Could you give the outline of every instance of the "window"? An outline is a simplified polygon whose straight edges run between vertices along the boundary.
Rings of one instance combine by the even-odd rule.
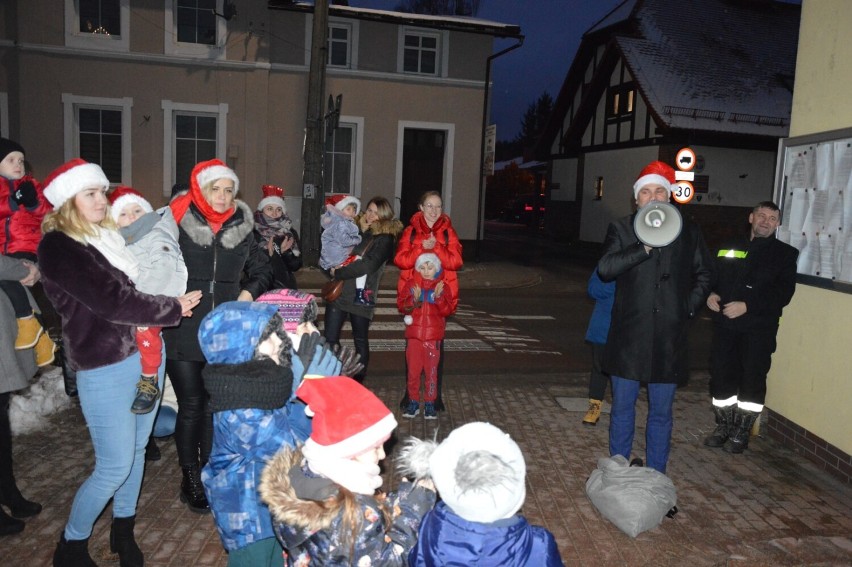
[[[164,169],[163,194],[168,196],[174,183],[188,183],[193,168],[198,162],[218,158],[224,161],[228,104],[204,105],[182,104],[166,100],[162,104],[164,115]]]
[[[403,72],[430,75],[439,75],[440,42],[441,35],[437,33],[408,30],[404,32],[403,49]]]
[[[224,0],[167,0],[165,10],[165,54],[216,59],[225,57],[225,49],[224,40],[227,34],[226,20],[215,13],[223,13]]]
[[[328,59],[327,64],[330,66],[349,68],[351,66],[350,59],[351,31],[351,26],[347,24],[331,23],[328,30]]]
[[[113,109],[78,107],[79,141],[79,156],[86,161],[99,164],[109,180],[121,180],[122,164],[122,114],[120,109]]]
[[[620,120],[628,118],[634,114],[635,108],[635,88],[633,83],[626,83],[614,87],[610,87],[608,94],[607,118],[611,120]]]
[[[67,46],[102,50],[123,51],[129,51],[129,36],[130,0],[65,0],[65,33]]]
[[[355,142],[356,126],[352,124],[340,124],[326,140],[324,158],[324,184],[326,193],[353,193],[355,170],[353,166],[355,162]]]
[[[100,165],[109,180],[114,184],[131,184],[131,118],[132,98],[113,99],[75,96],[65,93],[62,97],[64,112],[64,152],[66,160],[76,157]]]
[[[212,45],[216,45],[216,17],[215,13],[216,5],[216,0],[176,0],[177,38],[178,42]]]

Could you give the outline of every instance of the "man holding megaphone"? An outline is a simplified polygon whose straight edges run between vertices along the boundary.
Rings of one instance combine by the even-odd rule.
[[[611,323],[602,365],[603,371],[611,375],[613,398],[609,434],[610,456],[619,454],[630,460],[635,426],[635,406],[641,384],[647,384],[649,405],[646,432],[646,465],[665,474],[670,450],[673,421],[672,409],[675,391],[688,381],[687,324],[704,303],[710,291],[713,264],[699,227],[682,218],[675,208],[668,204],[675,179],[674,169],[661,161],[653,161],[642,170],[633,187],[638,211],[609,225],[597,271],[603,281],[616,281],[616,294]]]

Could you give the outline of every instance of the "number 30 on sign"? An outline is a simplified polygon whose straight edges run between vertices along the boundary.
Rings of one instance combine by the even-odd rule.
[[[672,196],[675,201],[681,204],[685,204],[690,202],[693,199],[695,192],[694,188],[691,182],[683,180],[679,180],[672,187]]]

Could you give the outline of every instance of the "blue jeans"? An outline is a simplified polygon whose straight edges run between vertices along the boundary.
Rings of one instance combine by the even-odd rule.
[[[664,383],[647,383],[649,407],[646,428],[646,466],[665,474],[671,445],[671,434],[673,426],[673,403],[677,385]],[[641,385],[639,381],[631,380],[611,375],[613,401],[611,410],[609,436],[610,456],[619,454],[629,460],[633,443],[635,423],[635,406]]]
[[[76,493],[65,532],[66,540],[81,540],[89,537],[96,520],[111,499],[113,499],[113,518],[123,518],[135,515],[144,471],[144,453],[158,408],[146,414],[135,415],[129,410],[135,398],[136,384],[142,371],[138,351],[121,362],[90,370],[77,371],[77,383],[80,403],[91,437],[95,455],[95,468]],[[159,388],[163,386],[163,364],[159,372]]]

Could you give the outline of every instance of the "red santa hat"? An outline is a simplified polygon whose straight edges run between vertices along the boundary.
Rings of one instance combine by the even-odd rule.
[[[652,184],[656,184],[665,188],[670,194],[672,185],[675,183],[675,172],[673,168],[664,162],[658,161],[653,161],[643,168],[633,187],[634,191],[634,198],[638,197],[638,193],[644,185]]]
[[[273,185],[263,185],[262,188],[263,197],[259,203],[256,210],[261,211],[268,205],[273,205],[280,206],[286,215],[287,209],[286,204],[283,198],[284,194],[283,188]]]
[[[361,204],[359,199],[351,195],[337,194],[328,196],[325,201],[326,205],[332,205],[340,211],[343,211],[348,205],[353,204],[355,205],[356,213],[357,215],[360,211]]]
[[[392,413],[376,395],[353,379],[342,376],[323,377],[306,375],[295,394],[307,404],[305,414],[313,416],[311,436],[305,442],[303,453],[325,461],[336,459],[349,459],[384,443],[396,427],[397,423]]]
[[[85,189],[93,188],[108,189],[110,183],[100,166],[76,157],[56,169],[44,180],[44,197],[57,209],[69,199]]]
[[[130,204],[137,204],[147,213],[154,211],[151,205],[140,193],[131,187],[123,186],[119,186],[108,195],[111,207],[111,215],[113,220],[117,220],[124,208]]]
[[[193,171],[198,188],[200,189],[213,182],[220,179],[231,179],[234,183],[234,195],[238,194],[239,186],[239,179],[235,172],[221,161],[217,159],[213,159],[196,165]]]

